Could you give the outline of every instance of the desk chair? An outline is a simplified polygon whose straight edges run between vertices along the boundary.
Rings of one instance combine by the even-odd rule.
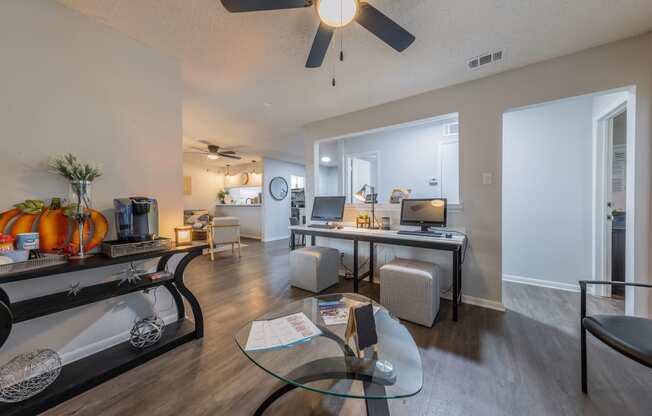
[[[587,331],[613,349],[625,356],[647,367],[652,368],[652,320],[638,317],[614,315],[586,315],[586,285],[595,285],[630,286],[637,287],[652,288],[652,285],[611,281],[580,281],[581,297],[581,365],[582,391],[585,395],[588,391],[587,384],[587,348],[586,335]]]

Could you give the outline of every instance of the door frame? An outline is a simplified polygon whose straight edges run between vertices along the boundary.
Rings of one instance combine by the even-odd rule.
[[[636,104],[629,90],[626,97],[617,101],[608,109],[594,118],[595,140],[594,155],[594,196],[593,233],[594,237],[593,254],[593,279],[598,280],[611,280],[611,274],[611,240],[611,235],[608,231],[610,227],[605,220],[609,212],[608,202],[611,197],[611,183],[607,183],[611,178],[612,147],[611,143],[613,118],[627,110],[626,191],[626,274],[625,278],[626,282],[636,282],[635,263],[636,244],[635,227],[635,210],[636,174],[635,144],[636,140],[635,127],[635,118]],[[625,311],[627,315],[635,315],[638,294],[630,288],[626,288],[625,305]],[[592,294],[599,296],[611,296],[611,287],[607,285],[593,285]]]
[[[596,161],[599,175],[595,185],[599,187],[596,191],[597,197],[595,203],[595,225],[597,234],[595,259],[596,263],[595,276],[596,280],[610,281],[612,277],[612,223],[605,219],[611,214],[609,204],[611,203],[612,189],[613,146],[613,122],[614,118],[627,111],[627,100],[625,99],[597,119],[597,144]],[[612,293],[611,286],[607,285],[600,285],[593,288],[594,294],[598,296],[611,297]],[[626,184],[626,190],[629,190]]]
[[[381,160],[381,155],[379,150],[371,150],[371,151],[348,153],[342,156],[342,166],[345,168],[342,176],[342,184],[344,191],[344,195],[348,198],[352,198],[352,194],[353,190],[347,188],[352,185],[350,176],[351,172],[351,168],[350,164],[353,158],[363,159],[372,157],[376,159],[376,165],[375,174],[377,183],[374,186],[377,194],[381,188],[381,170],[380,166]],[[347,200],[346,203],[352,205],[360,204],[361,205],[365,203],[355,203]],[[351,193],[349,196],[349,190]]]
[[[449,204],[455,206],[461,204],[462,199],[460,185],[460,179],[459,146],[460,143],[458,135],[444,136],[444,137],[448,137],[438,143],[438,165],[439,175],[437,187],[439,188],[439,194],[440,198],[443,197],[443,159],[442,154],[443,146],[449,145],[456,144],[458,145],[458,201],[452,202],[448,201]]]

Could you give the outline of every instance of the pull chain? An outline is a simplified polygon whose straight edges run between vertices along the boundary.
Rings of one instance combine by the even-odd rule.
[[[343,0],[340,0],[340,46],[339,61],[342,62],[344,61],[343,42],[344,33],[343,32],[344,29],[343,24]],[[332,87],[336,87],[337,82],[336,81],[336,70],[335,70],[337,62],[334,62],[332,72],[333,72],[332,83]]]

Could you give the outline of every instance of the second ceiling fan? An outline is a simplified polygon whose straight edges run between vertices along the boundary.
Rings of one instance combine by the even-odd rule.
[[[321,21],[317,32],[306,64],[307,68],[321,67],[333,36],[336,29],[345,26],[354,21],[361,25],[397,51],[402,52],[414,42],[415,37],[366,1],[353,0],[220,0],[227,10],[234,13],[311,7],[314,5]]]

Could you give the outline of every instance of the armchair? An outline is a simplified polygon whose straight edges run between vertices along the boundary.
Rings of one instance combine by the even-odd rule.
[[[211,261],[214,261],[214,251],[216,245],[231,244],[231,248],[232,254],[235,254],[235,246],[237,243],[238,251],[238,257],[240,257],[240,249],[241,245],[240,240],[240,222],[238,217],[216,217],[209,223],[208,230],[208,236],[210,251],[210,255]]]
[[[595,315],[587,316],[586,305],[586,291],[587,285],[604,285],[652,288],[652,285],[636,283],[609,281],[579,281],[581,292],[581,368],[582,390],[585,395],[588,391],[587,384],[587,350],[586,331],[590,332],[595,337],[613,349],[625,356],[647,367],[652,368],[652,320],[633,316],[603,315]]]

